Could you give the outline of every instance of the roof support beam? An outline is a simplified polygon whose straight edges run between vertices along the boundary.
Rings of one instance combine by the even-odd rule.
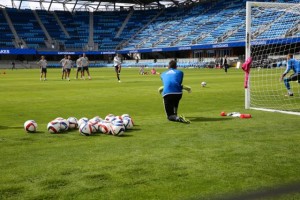
[[[73,13],[75,9],[78,2],[78,0],[76,0],[74,4],[74,6],[72,10],[72,14]]]
[[[54,0],[51,0],[49,7],[48,6],[48,10],[49,12],[52,5],[53,1]]]
[[[97,6],[95,11],[98,11],[99,7],[101,3],[101,2],[100,0]]]

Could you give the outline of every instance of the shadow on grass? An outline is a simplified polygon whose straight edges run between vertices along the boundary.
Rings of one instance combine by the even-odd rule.
[[[24,129],[24,127],[16,127],[4,126],[0,125],[0,130],[14,129]]]
[[[207,122],[218,121],[222,121],[231,120],[234,118],[220,118],[222,117],[215,118],[199,117],[187,116],[186,118],[190,120],[192,122]]]
[[[37,131],[35,132],[26,132],[29,134],[43,134],[47,132],[42,131]]]

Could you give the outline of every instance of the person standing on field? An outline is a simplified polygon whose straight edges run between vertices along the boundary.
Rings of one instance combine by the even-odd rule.
[[[114,66],[118,81],[119,82],[121,82],[120,78],[121,66],[121,59],[120,54],[116,54],[116,57],[115,55],[113,62],[114,60]]]
[[[72,62],[70,54],[67,58],[67,61],[66,59],[64,67],[66,75],[68,81],[70,81],[70,74],[72,66]]]
[[[47,61],[46,61],[44,56],[41,56],[41,59],[38,63],[38,64],[40,68],[40,79],[41,81],[44,75],[44,79],[42,80],[46,81],[47,79]]]
[[[65,54],[63,59],[61,59],[60,63],[62,67],[62,75],[61,79],[63,80],[63,78],[67,79],[66,78],[67,75],[64,67],[65,65],[65,63],[67,59],[67,54],[66,56]]]
[[[170,121],[173,121],[185,123],[189,123],[191,122],[182,115],[178,116],[177,117],[178,106],[179,108],[179,103],[182,97],[182,93],[183,85],[182,85],[184,74],[183,72],[177,69],[177,65],[176,61],[172,60],[169,63],[168,70],[162,73],[161,75],[161,79],[163,83],[163,87],[159,88],[159,92],[162,92],[164,107],[165,111],[167,115],[167,119]],[[191,88],[184,88],[190,92],[191,92]]]
[[[226,57],[224,57],[222,65],[223,65],[225,72],[227,75],[227,71],[229,67],[228,62],[227,55],[224,56]]]
[[[80,71],[81,78],[80,76],[81,80],[83,75],[82,74],[83,71],[82,68],[81,55],[79,55],[79,57],[76,61],[76,68],[77,66],[76,75],[76,79],[78,79],[78,74]]]
[[[86,71],[88,75],[89,80],[91,80],[91,77],[89,71],[89,66],[88,68],[89,64],[89,60],[85,53],[83,53],[83,55],[81,59],[82,69],[82,75],[83,79],[85,79],[84,72]]]

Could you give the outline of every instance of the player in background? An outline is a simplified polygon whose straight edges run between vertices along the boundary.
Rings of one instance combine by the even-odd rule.
[[[44,75],[44,79],[43,79],[44,81],[47,80],[47,76],[46,78],[47,72],[47,61],[46,61],[44,56],[41,56],[41,59],[38,63],[39,66],[41,70],[40,71],[40,79],[41,81]]]
[[[226,74],[227,74],[228,68],[229,68],[227,56],[226,54],[223,60],[222,59],[222,64],[224,68]]]
[[[81,56],[82,71],[82,75],[83,79],[85,79],[84,72],[86,71],[88,75],[89,80],[91,80],[91,77],[89,71],[89,67],[88,69],[89,62],[88,58],[84,52],[82,58]]]
[[[63,59],[61,59],[60,63],[62,67],[62,81],[64,77],[66,79],[67,74],[64,67],[65,65],[65,63],[67,59],[67,54],[66,56],[65,54]]]
[[[179,108],[179,103],[182,97],[182,93],[183,85],[182,85],[184,74],[181,70],[177,70],[177,65],[176,61],[172,60],[169,63],[168,70],[162,73],[161,75],[161,79],[163,83],[162,96],[163,96],[164,108],[167,115],[167,119],[171,121],[173,121],[185,123],[190,123],[189,119],[188,121],[184,116],[177,116],[178,106]],[[189,87],[189,92],[191,91]]]
[[[294,59],[292,54],[288,54],[287,57],[287,64],[286,69],[281,76],[280,81],[282,81],[283,79],[286,89],[287,87],[288,93],[286,96],[292,96],[294,95],[291,89],[289,81],[298,81],[299,84],[300,82],[300,61],[295,59]],[[290,72],[288,71],[293,70],[294,73],[287,78],[284,77]]]
[[[113,63],[114,61],[114,66],[118,81],[119,82],[121,82],[120,78],[121,66],[121,59],[120,54],[116,54],[116,56],[114,58]]]
[[[83,76],[82,74],[83,70],[82,70],[81,55],[79,55],[79,57],[76,61],[77,70],[76,71],[76,79],[78,79],[78,74],[80,71],[81,78],[80,76],[81,80]]]
[[[72,64],[72,62],[70,54],[67,58],[67,61],[66,59],[64,67],[65,71],[67,80],[70,81],[70,74],[73,62]]]

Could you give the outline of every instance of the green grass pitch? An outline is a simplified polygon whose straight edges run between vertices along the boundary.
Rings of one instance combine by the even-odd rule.
[[[136,68],[122,68],[121,78],[122,82],[118,84],[113,68],[91,69],[92,80],[74,80],[75,72],[71,71],[71,82],[61,80],[60,69],[48,69],[48,81],[39,81],[39,70],[5,70],[0,70],[0,89],[1,93],[0,106],[0,199],[103,199],[107,200],[134,199],[212,199],[229,195],[245,193],[297,182],[300,180],[300,145],[299,116],[281,114],[244,109],[244,101],[243,74],[242,70],[230,69],[227,75],[223,70],[213,69],[184,69],[184,84],[192,87],[192,93],[184,92],[179,108],[179,114],[183,114],[191,120],[191,125],[167,121],[163,107],[162,98],[156,90],[162,85],[159,75],[139,75]],[[135,126],[122,137],[99,134],[89,137],[81,136],[78,131],[72,131],[62,134],[49,134],[46,129],[47,123],[57,117],[67,118],[71,116],[91,118],[98,115],[103,118],[110,113],[117,115],[128,113],[134,118]],[[30,134],[25,132],[23,128],[24,121],[34,119],[38,124],[38,132]],[[252,118],[244,119],[219,116],[221,111],[232,112],[250,113]],[[275,199],[300,199],[300,193],[282,195]],[[207,87],[201,87],[201,81],[207,81]]]

